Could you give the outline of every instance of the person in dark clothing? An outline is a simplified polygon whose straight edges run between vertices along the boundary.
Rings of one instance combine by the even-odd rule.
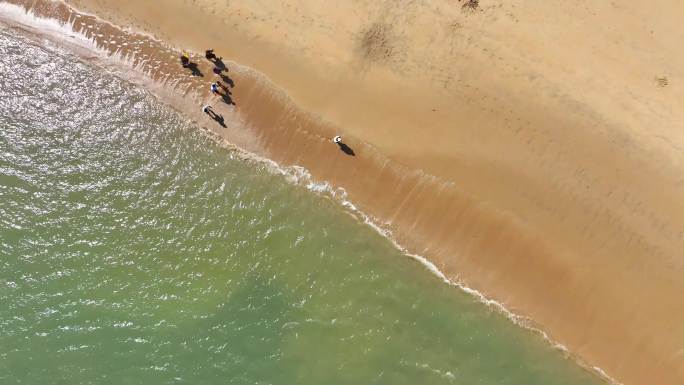
[[[225,121],[222,115],[217,114],[210,105],[205,105],[201,110],[205,113],[212,119],[221,125],[221,126],[225,128],[226,127],[225,122]]]
[[[205,51],[205,57],[215,65],[214,69],[213,67],[213,72],[218,75],[225,71],[229,71],[225,64],[222,60],[222,57],[217,57],[214,53],[214,49],[210,49]]]
[[[216,119],[217,117],[218,116],[210,105],[205,105],[202,109],[204,113],[205,113],[211,117],[212,119]]]

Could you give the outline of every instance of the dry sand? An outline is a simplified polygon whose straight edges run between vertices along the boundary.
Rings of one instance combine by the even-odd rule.
[[[459,1],[455,0],[326,2],[319,0],[239,1],[193,0],[142,1],[138,0],[69,0],[71,4],[117,23],[149,32],[172,45],[201,52],[210,46],[226,58],[258,71],[233,66],[235,113],[245,124],[241,130],[220,130],[222,136],[281,163],[303,165],[317,178],[347,189],[350,200],[388,226],[407,249],[426,256],[446,273],[529,318],[584,361],[626,384],[684,384],[684,197],[684,50],[683,2],[673,0],[605,2],[587,1]],[[328,139],[339,132],[357,156],[342,154]]]

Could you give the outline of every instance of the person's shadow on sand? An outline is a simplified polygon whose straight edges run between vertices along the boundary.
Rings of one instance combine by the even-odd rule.
[[[206,108],[205,106],[204,112],[212,119],[222,126],[222,127],[227,128],[226,123],[225,125],[225,120],[222,115],[219,114],[214,111],[211,107],[207,106]]]
[[[227,126],[225,123],[225,121],[222,115],[217,114],[213,119],[214,120],[220,125],[224,128],[227,128]]]
[[[216,67],[223,71],[227,71],[228,70],[227,67],[220,57],[218,57],[213,59],[213,62]]]
[[[350,148],[347,144],[340,142],[337,143],[341,151],[350,156],[355,156],[355,153],[352,148]]]
[[[199,69],[197,63],[191,62],[189,62],[185,67],[191,70],[192,77],[193,76],[203,77],[204,76],[202,72]]]
[[[229,105],[236,105],[236,104],[227,91],[221,95],[223,102]]]
[[[229,85],[232,88],[236,87],[235,86],[235,84],[233,80],[228,76],[224,74],[220,74],[219,76],[221,77],[222,81]]]

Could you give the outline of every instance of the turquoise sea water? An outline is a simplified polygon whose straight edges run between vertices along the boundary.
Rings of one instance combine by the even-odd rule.
[[[0,384],[517,384],[597,384],[602,382],[549,345],[538,335],[523,329],[454,287],[449,287],[416,262],[401,254],[392,244],[331,201],[285,181],[262,166],[232,159],[231,154],[200,134],[198,129],[141,89],[79,61],[57,47],[37,43],[7,30],[0,32],[0,358]]]

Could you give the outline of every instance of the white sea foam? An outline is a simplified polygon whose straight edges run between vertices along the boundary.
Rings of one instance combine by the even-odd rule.
[[[362,211],[349,199],[346,191],[340,187],[335,187],[326,181],[316,181],[306,169],[300,166],[282,166],[272,160],[261,158],[250,153],[244,153],[247,157],[264,165],[273,173],[281,175],[289,182],[304,187],[310,191],[333,200],[343,206],[354,216],[359,219],[382,236],[387,238],[394,246],[407,256],[413,259],[446,284],[453,286],[476,298],[479,302],[505,316],[514,323],[541,336],[545,340],[554,348],[560,351],[566,356],[570,356],[583,367],[594,372],[607,382],[616,385],[622,384],[610,376],[603,370],[596,366],[590,366],[575,356],[571,354],[567,347],[551,338],[546,332],[534,326],[532,320],[514,313],[508,309],[501,303],[466,285],[458,278],[449,278],[433,263],[424,256],[412,253],[396,241],[389,226]]]
[[[67,37],[69,42],[73,44],[77,44],[83,47],[95,50],[97,48],[94,41],[83,34],[75,31],[70,23],[62,23],[55,19],[38,17],[30,11],[26,11],[23,7],[8,3],[0,2],[0,20],[6,24],[18,25],[36,30],[43,34],[58,36],[62,38]]]

